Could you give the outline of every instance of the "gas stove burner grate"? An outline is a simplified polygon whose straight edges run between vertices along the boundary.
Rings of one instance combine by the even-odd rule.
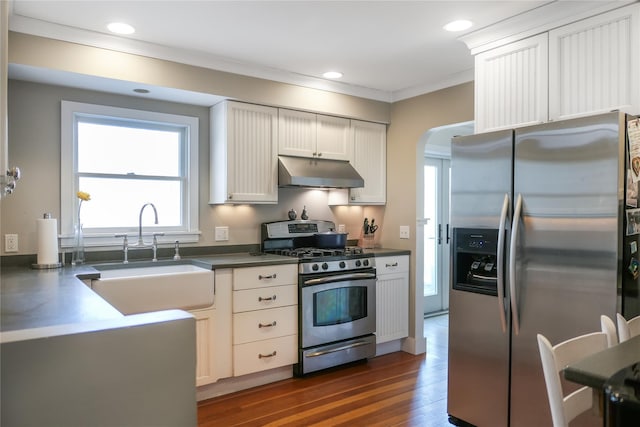
[[[364,253],[362,248],[358,247],[350,247],[330,249],[309,247],[303,247],[301,248],[289,248],[272,250],[268,251],[269,253],[286,256],[290,256],[300,258],[311,258],[334,257],[348,257],[356,255],[360,255]]]

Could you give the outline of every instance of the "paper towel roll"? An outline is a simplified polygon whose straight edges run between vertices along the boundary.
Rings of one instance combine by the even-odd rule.
[[[36,222],[38,245],[37,264],[44,265],[57,264],[58,262],[57,220],[54,218],[46,218],[42,219],[37,219]]]

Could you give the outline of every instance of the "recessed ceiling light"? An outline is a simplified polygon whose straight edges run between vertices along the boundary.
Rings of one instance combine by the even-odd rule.
[[[323,77],[329,79],[338,79],[342,77],[344,75],[340,72],[334,71],[328,71],[323,74]]]
[[[135,33],[135,28],[128,24],[119,22],[114,22],[107,25],[108,30],[114,33],[123,35]]]
[[[447,24],[443,27],[446,31],[455,32],[461,31],[465,30],[469,28],[473,25],[471,21],[467,20],[457,20],[451,22]]]

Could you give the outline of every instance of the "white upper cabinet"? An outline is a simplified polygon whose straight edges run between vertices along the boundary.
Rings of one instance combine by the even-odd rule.
[[[475,110],[475,127],[477,133],[519,126],[541,123],[547,120],[547,67],[547,34],[542,34],[478,54],[475,58],[475,79],[476,83]]]
[[[350,121],[349,119],[331,116],[317,115],[317,151],[319,157],[338,160],[350,160],[351,145],[350,140],[351,136]]]
[[[278,142],[278,151],[280,155],[286,155],[311,158],[322,158],[338,160],[349,160],[351,147],[350,142],[350,121],[345,118],[321,115],[313,113],[283,109],[279,109]]]
[[[349,190],[349,204],[363,204],[378,205],[386,203],[386,125],[362,121],[352,120],[351,125],[353,137],[353,155],[351,163],[364,180],[365,186],[361,188],[354,188]]]
[[[522,40],[493,44],[499,46],[477,54],[475,58],[475,83],[476,99],[475,103],[476,133],[483,132],[618,110],[634,114],[640,113],[640,18],[640,2],[543,31],[538,34]]]
[[[640,114],[640,5],[635,4],[549,31],[549,119],[558,120],[581,115],[618,110],[634,114]]]
[[[210,204],[231,203],[276,204],[278,200],[277,153],[278,112],[277,108],[226,101],[211,107],[211,125]]]

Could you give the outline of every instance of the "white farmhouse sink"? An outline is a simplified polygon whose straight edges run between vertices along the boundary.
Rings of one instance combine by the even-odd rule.
[[[139,267],[125,266],[115,268],[112,265],[108,267],[94,266],[100,273],[100,278],[91,280],[91,288],[123,314],[132,314],[170,309],[182,309],[189,310],[211,306],[214,302],[214,271],[189,264],[175,264]]]

